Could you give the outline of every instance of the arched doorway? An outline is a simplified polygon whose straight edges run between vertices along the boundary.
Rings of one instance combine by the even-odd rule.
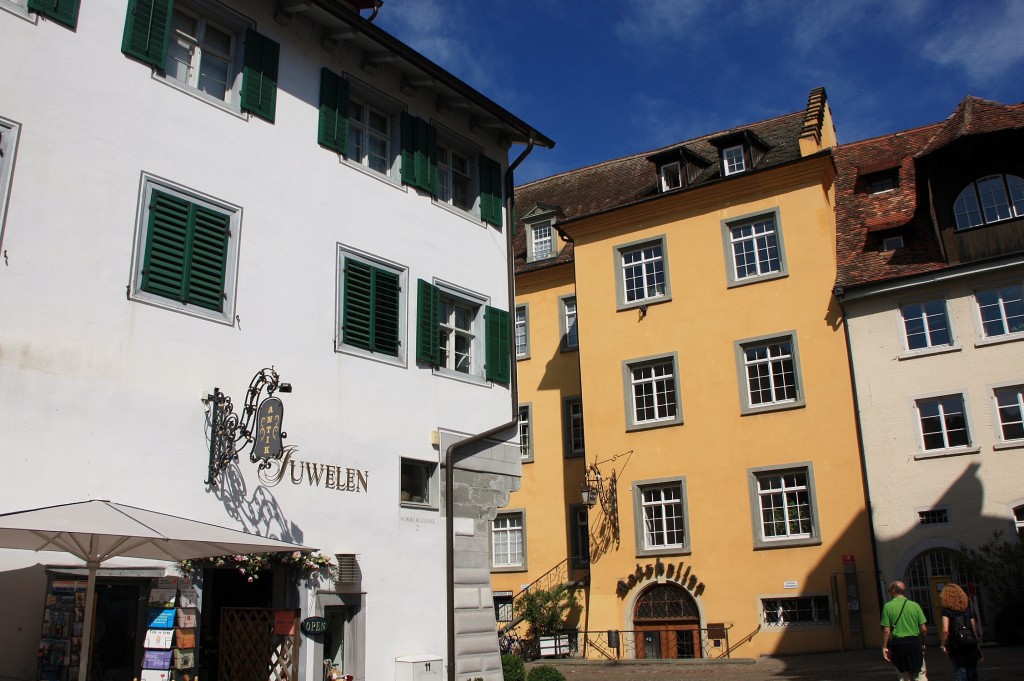
[[[700,615],[696,602],[685,588],[673,583],[654,584],[645,590],[636,600],[633,619],[636,633],[636,657],[650,659],[696,658],[702,656],[700,633]]]
[[[941,608],[938,595],[947,583],[956,583],[970,592],[968,588],[969,577],[964,566],[951,549],[931,549],[918,554],[908,565],[904,580],[907,587],[907,597],[917,602],[923,608],[929,627],[933,629],[940,618]]]

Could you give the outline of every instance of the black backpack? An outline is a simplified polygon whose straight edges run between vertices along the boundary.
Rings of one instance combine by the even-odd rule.
[[[974,650],[978,645],[978,640],[976,634],[966,613],[962,614],[954,615],[951,621],[951,629],[948,646],[955,652],[969,652]]]

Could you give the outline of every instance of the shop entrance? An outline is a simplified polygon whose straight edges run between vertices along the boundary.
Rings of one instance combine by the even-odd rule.
[[[203,571],[203,597],[201,613],[199,650],[201,655],[198,676],[205,681],[217,681],[224,678],[219,667],[223,643],[221,639],[221,617],[223,608],[268,608],[272,607],[274,579],[272,570],[261,571],[258,575],[243,575],[237,569],[210,568]]]
[[[139,675],[137,671],[141,666],[141,637],[144,631],[144,622],[141,609],[145,602],[148,584],[139,580],[123,581],[98,579],[95,595],[95,618],[93,628],[93,644],[90,658],[89,681],[131,681]]]
[[[670,659],[697,658],[702,656],[700,637],[700,616],[696,603],[684,588],[676,584],[667,583],[654,585],[645,590],[637,599],[633,617],[636,634],[636,658],[641,659]]]
[[[345,638],[346,628],[351,618],[351,611],[344,607],[325,607],[324,616],[328,623],[328,628],[324,636],[324,679],[337,679],[346,673],[345,654]]]

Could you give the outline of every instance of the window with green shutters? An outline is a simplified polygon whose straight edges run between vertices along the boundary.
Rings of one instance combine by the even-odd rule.
[[[321,68],[319,111],[318,144],[342,154],[347,152],[349,126],[348,119],[348,105],[349,93],[348,82],[327,68]]]
[[[122,42],[122,52],[151,66],[168,83],[235,112],[247,112],[273,123],[275,118],[278,69],[280,47],[278,43],[252,29],[252,21],[221,4],[202,0],[129,0]]]
[[[398,357],[400,348],[401,306],[401,288],[400,273],[381,268],[351,257],[343,257],[343,267],[341,339],[343,344],[371,352]]]
[[[76,28],[79,10],[80,0],[28,0],[28,8],[46,17],[73,29]]]
[[[402,158],[401,177],[403,183],[423,190],[436,196],[438,189],[437,144],[437,130],[426,121],[403,112],[401,118],[401,154]]]
[[[489,306],[465,293],[430,283],[421,279],[418,283],[417,336],[417,360],[430,365],[442,372],[503,383],[510,382],[511,360],[511,319],[508,311]]]
[[[500,164],[484,156],[480,156],[479,161],[480,211],[482,220],[501,228],[503,223],[502,217],[503,213],[502,171]]]
[[[153,178],[145,178],[143,186],[143,208],[138,229],[135,271],[131,298],[231,323],[234,319],[234,279],[237,260],[237,237],[239,228],[240,209],[188,191]]]

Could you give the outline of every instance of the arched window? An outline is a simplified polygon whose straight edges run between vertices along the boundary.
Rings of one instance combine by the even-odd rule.
[[[933,614],[936,603],[933,599],[933,577],[945,577],[967,589],[969,579],[965,567],[952,550],[946,549],[932,549],[920,554],[908,565],[904,581],[907,587],[907,597],[917,602],[923,610],[929,625],[935,625]]]
[[[696,604],[693,599],[685,589],[672,583],[666,583],[653,586],[646,590],[637,601],[635,609],[635,619],[640,620],[666,620],[699,619],[699,612]]]
[[[956,224],[956,230],[963,230],[1017,217],[1024,217],[1024,180],[1015,175],[991,175],[976,180],[963,189],[954,205]]]

